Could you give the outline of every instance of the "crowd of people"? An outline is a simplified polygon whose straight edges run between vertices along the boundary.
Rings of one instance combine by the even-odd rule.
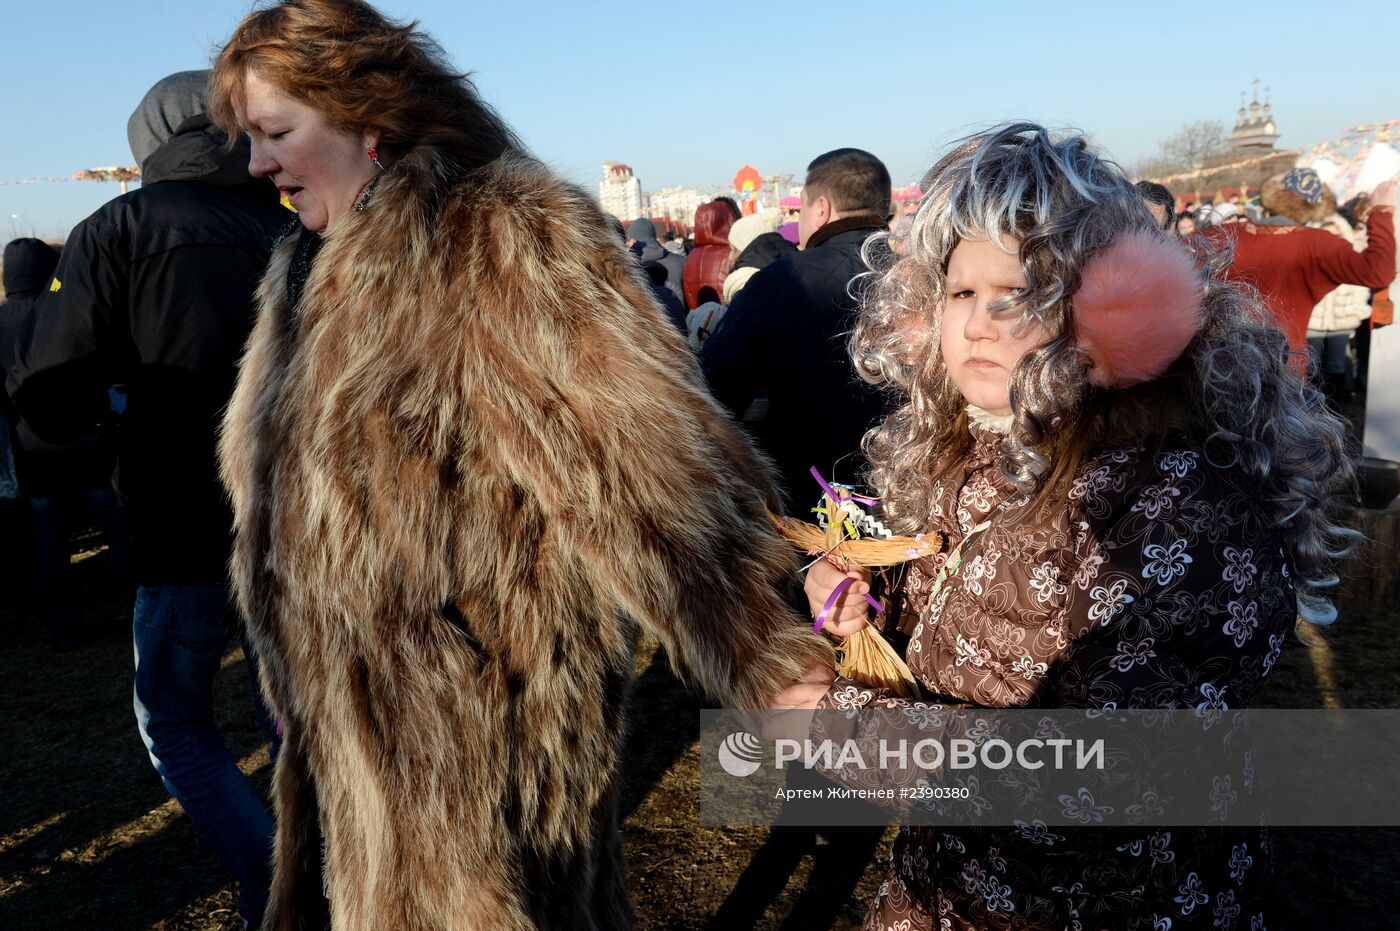
[[[1137,186],[1163,228],[1179,236],[1202,235],[1232,249],[1228,274],[1257,286],[1267,297],[1270,308],[1296,351],[1306,345],[1308,368],[1317,386],[1334,402],[1365,393],[1371,330],[1394,322],[1389,288],[1396,271],[1387,257],[1393,253],[1393,233],[1382,229],[1383,240],[1372,244],[1369,219],[1373,203],[1389,203],[1389,187],[1383,185],[1378,199],[1372,193],[1358,194],[1340,206],[1334,193],[1312,169],[1297,168],[1265,180],[1257,196],[1246,202],[1238,193],[1218,204],[1185,202],[1183,211],[1175,213],[1176,199],[1165,186],[1145,180]]]
[[[1356,483],[1336,400],[1365,384],[1365,331],[1380,324],[1396,272],[1393,182],[1344,205],[1306,168],[1268,180],[1255,203],[1183,210],[1161,185],[1132,182],[1085,139],[1025,123],[1003,125],[960,141],[928,171],[913,222],[898,222],[886,165],[858,147],[817,154],[806,169],[799,213],[743,212],[728,198],[700,206],[690,248],[643,217],[620,223],[537,161],[428,37],[357,0],[283,0],[246,16],[206,71],[176,73],[155,83],[127,124],[144,183],[82,221],[59,252],[33,239],[5,247],[0,359],[6,383],[0,497],[28,501],[40,608],[60,649],[79,638],[65,572],[69,530],[96,521],[132,594],[137,730],[165,784],[237,881],[248,928],[626,928],[633,922],[618,828],[617,775],[636,631],[654,635],[683,679],[726,707],[766,709],[981,707],[1178,708],[1246,706],[1285,647],[1295,620],[1332,622],[1327,590],[1357,535],[1343,519]],[[1013,830],[904,828],[867,929],[1271,927],[1266,830],[1065,831],[1058,846]],[[875,616],[869,574],[819,560],[804,573],[769,515],[806,513],[824,476],[869,489],[896,532],[939,534],[944,548],[916,559]],[[231,641],[242,640],[276,766],[270,805],[237,769],[214,726],[212,680]],[[910,700],[833,672],[843,639],[873,624],[901,648],[922,694]]]

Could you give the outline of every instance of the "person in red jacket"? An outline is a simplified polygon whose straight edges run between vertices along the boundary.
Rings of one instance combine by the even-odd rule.
[[[698,207],[695,216],[695,248],[685,260],[683,275],[684,299],[688,311],[708,302],[721,300],[724,279],[731,271],[728,237],[729,230],[737,219],[726,201],[716,200]]]
[[[1341,284],[1355,284],[1377,289],[1387,287],[1396,276],[1394,225],[1395,182],[1383,182],[1371,195],[1371,208],[1362,217],[1367,226],[1368,248],[1356,253],[1349,243],[1323,230],[1301,225],[1335,212],[1335,198],[1312,169],[1295,169],[1264,182],[1260,200],[1271,218],[1260,224],[1245,221],[1216,227],[1202,234],[1218,242],[1227,238],[1234,239],[1234,258],[1226,277],[1245,281],[1257,287],[1286,335],[1293,353],[1306,353],[1307,326],[1312,309],[1321,298]]]

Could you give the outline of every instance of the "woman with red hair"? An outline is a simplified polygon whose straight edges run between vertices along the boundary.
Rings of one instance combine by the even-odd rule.
[[[391,22],[359,0],[289,0],[248,15],[216,59],[213,99],[220,124],[251,137],[253,174],[271,178],[298,212],[299,226],[276,249],[259,294],[260,309],[222,435],[222,468],[237,514],[233,579],[284,739],[274,778],[278,836],[267,928],[436,929],[619,929],[632,923],[617,821],[616,771],[637,626],[656,636],[686,678],[727,703],[750,708],[831,654],[792,614],[780,594],[797,567],[765,515],[778,501],[759,458],[708,394],[680,335],[666,321],[597,203],[526,155],[507,127],[416,28]]]

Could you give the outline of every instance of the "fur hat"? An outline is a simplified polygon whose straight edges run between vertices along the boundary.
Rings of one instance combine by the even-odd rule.
[[[1262,205],[1269,214],[1288,218],[1299,224],[1305,224],[1322,220],[1336,211],[1336,200],[1331,190],[1312,169],[1296,168],[1286,173],[1269,178],[1262,185],[1260,199]]]
[[[1076,343],[1090,362],[1089,381],[1102,388],[1123,388],[1158,378],[1180,357],[1203,324],[1203,290],[1193,261],[1182,244],[1159,235],[1143,231],[1126,234],[1094,255],[1082,270],[1080,287],[1073,296],[1073,321]]]

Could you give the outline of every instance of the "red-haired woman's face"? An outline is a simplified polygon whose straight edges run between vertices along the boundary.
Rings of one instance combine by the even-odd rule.
[[[1009,376],[1013,368],[1028,351],[1046,342],[1048,335],[1042,325],[1034,321],[1018,334],[1019,312],[990,316],[988,306],[1027,286],[1014,239],[1005,242],[1011,252],[1004,252],[987,239],[966,239],[959,242],[950,255],[946,284],[946,298],[941,327],[941,352],[951,379],[967,402],[998,416],[1010,413]]]
[[[244,77],[242,105],[238,112],[239,123],[250,137],[252,153],[248,170],[256,177],[269,177],[297,211],[302,224],[309,230],[321,232],[350,210],[362,190],[379,170],[366,153],[378,143],[374,134],[359,135],[332,126],[318,109],[285,94],[282,90],[251,71]]]

